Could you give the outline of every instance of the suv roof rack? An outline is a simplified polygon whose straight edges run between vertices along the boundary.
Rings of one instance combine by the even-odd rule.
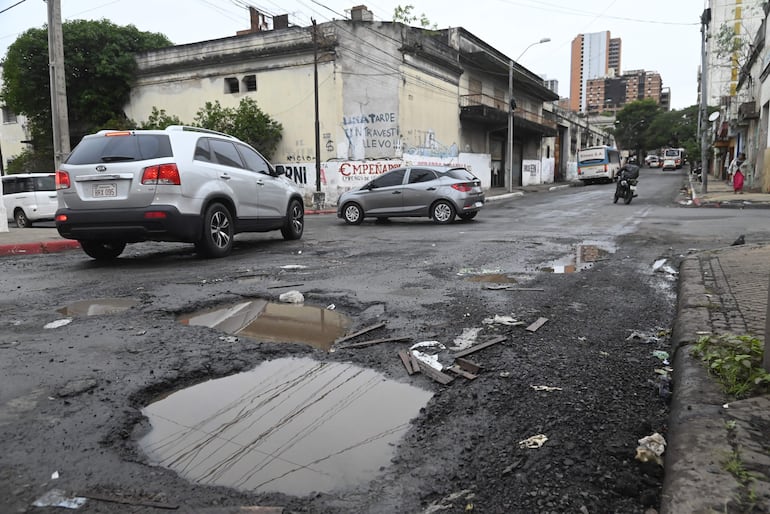
[[[226,137],[237,140],[237,138],[231,135],[225,133],[204,128],[200,127],[189,126],[183,125],[171,125],[165,128],[166,131],[188,131],[205,133],[218,135]]]

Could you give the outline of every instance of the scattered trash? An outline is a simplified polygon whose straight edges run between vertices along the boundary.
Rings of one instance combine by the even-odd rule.
[[[356,337],[363,334],[377,329],[386,326],[387,322],[381,322],[364,328],[350,334],[348,334],[343,337],[339,338],[334,341],[334,345],[342,342]]]
[[[295,290],[293,290],[288,292],[280,294],[279,297],[279,301],[286,303],[292,303],[299,304],[304,302],[304,297],[302,293]]]
[[[299,265],[293,264],[295,265],[285,265],[280,267],[281,269],[288,270],[296,270],[305,269],[308,267],[304,265]]]
[[[656,260],[652,267],[653,271],[657,271],[665,264],[667,259],[663,258],[663,259]]]
[[[53,480],[57,480],[59,478],[59,474],[58,471],[54,471],[52,474],[51,479]]]
[[[336,307],[335,304],[331,303],[333,304],[329,304],[326,308],[326,309],[331,310],[335,310]]]
[[[511,373],[507,371],[503,371],[498,375],[502,378],[506,378],[510,377]]]
[[[729,407],[729,403],[724,403],[722,407],[725,409],[728,409]]]
[[[236,343],[238,340],[238,338],[234,336],[221,336],[220,335],[219,340],[229,344]]]
[[[524,448],[535,449],[542,447],[543,445],[548,439],[544,434],[538,434],[518,442],[520,448]]]
[[[679,273],[674,268],[666,264],[667,259],[663,258],[656,261],[653,265],[653,272],[664,272],[670,275],[676,275]]]
[[[72,496],[68,496],[63,490],[57,489],[52,489],[34,501],[32,505],[36,507],[58,507],[72,509],[77,509],[85,505],[88,498]]]
[[[642,438],[638,440],[639,445],[636,450],[636,459],[642,462],[648,462],[652,461],[662,466],[663,465],[663,461],[661,457],[665,450],[666,442],[663,436],[656,432],[651,435]]]
[[[559,391],[564,390],[560,387],[541,385],[530,385],[530,387],[537,391],[545,391],[550,392],[555,391]]]
[[[45,329],[52,329],[59,328],[63,326],[65,326],[72,322],[73,318],[62,318],[64,319],[60,319],[50,322],[43,327]]]
[[[461,268],[457,273],[458,276],[473,275],[496,274],[502,273],[502,270],[498,268],[499,269],[487,269]]]
[[[475,343],[482,328],[464,328],[460,336],[454,339],[453,344],[450,348],[452,350],[461,350],[467,348],[471,346]]]
[[[517,320],[511,316],[506,316],[496,315],[492,318],[486,318],[481,322],[484,324],[500,324],[512,326],[521,326],[526,323]]]
[[[599,352],[601,356],[608,357],[610,354],[608,352],[604,351],[601,351]]]
[[[668,365],[669,363],[669,353],[665,351],[660,350],[656,350],[652,352],[652,355],[661,360],[664,365]]]
[[[656,384],[659,396],[665,401],[667,401],[671,398],[672,394],[671,389],[671,383],[672,381],[670,376],[667,372],[666,374],[661,374],[657,376]]]
[[[485,342],[478,344],[457,352],[453,354],[453,358],[463,357],[480,350],[501,342],[506,340],[506,336],[497,336]]]

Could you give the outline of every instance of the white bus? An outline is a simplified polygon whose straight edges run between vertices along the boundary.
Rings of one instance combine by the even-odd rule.
[[[578,179],[588,183],[596,181],[602,181],[611,182],[616,179],[621,167],[621,163],[620,152],[615,148],[607,146],[597,146],[583,149],[578,152]]]

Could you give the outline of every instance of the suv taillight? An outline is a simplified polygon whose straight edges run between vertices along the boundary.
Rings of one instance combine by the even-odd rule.
[[[68,173],[63,171],[57,170],[55,176],[56,189],[69,189],[71,186],[70,178]]]
[[[176,163],[167,163],[169,164],[164,164],[147,167],[143,171],[141,183],[147,185],[180,185],[181,183],[179,172]]]

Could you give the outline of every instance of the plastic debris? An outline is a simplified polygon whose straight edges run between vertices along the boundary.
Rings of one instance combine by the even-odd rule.
[[[238,338],[234,336],[220,336],[219,339],[221,341],[232,344],[232,343],[236,343],[238,340]]]
[[[518,442],[520,448],[524,448],[535,449],[542,447],[543,445],[548,439],[544,434],[538,434]]]
[[[654,262],[653,267],[653,271],[657,271],[662,268],[662,267],[666,262],[667,259],[663,258],[664,259],[659,259]]]
[[[555,391],[559,391],[564,390],[560,387],[551,386],[543,385],[530,385],[530,387],[537,391],[545,391],[550,392]]]
[[[54,480],[58,479],[59,478],[59,474],[58,471],[54,471],[52,474],[51,479]]]
[[[305,269],[308,267],[304,265],[291,264],[293,265],[287,265],[281,266],[281,269],[288,270],[296,270]]]
[[[82,497],[68,496],[63,490],[57,489],[52,489],[34,501],[32,505],[36,507],[58,507],[72,509],[77,509],[86,504],[88,498]]]
[[[522,321],[519,321],[511,316],[506,316],[496,315],[492,318],[485,318],[483,321],[484,324],[500,324],[512,326],[520,326],[526,324]]]
[[[652,352],[652,355],[661,360],[664,365],[668,365],[669,363],[669,353],[665,351],[660,350],[656,350]]]
[[[52,329],[59,328],[63,326],[65,326],[72,322],[74,320],[71,318],[62,318],[64,319],[60,319],[50,322],[43,327],[45,329]]]
[[[475,343],[482,328],[464,328],[460,336],[454,339],[453,344],[450,348],[452,350],[462,350],[466,348],[471,347]]]
[[[438,371],[442,371],[444,369],[444,365],[439,361],[438,352],[445,350],[447,349],[440,341],[430,340],[416,343],[410,347],[410,353],[418,360],[432,368]],[[421,350],[429,350],[430,348],[436,352],[432,354]]]
[[[334,303],[330,304],[325,308],[328,310],[335,310],[336,307]]]
[[[304,296],[301,292],[294,290],[283,293],[279,297],[279,301],[286,303],[292,303],[299,304],[304,302]]]
[[[655,462],[662,466],[663,464],[662,456],[665,450],[666,442],[663,436],[657,432],[638,440],[639,445],[636,450],[636,459],[642,462]]]

